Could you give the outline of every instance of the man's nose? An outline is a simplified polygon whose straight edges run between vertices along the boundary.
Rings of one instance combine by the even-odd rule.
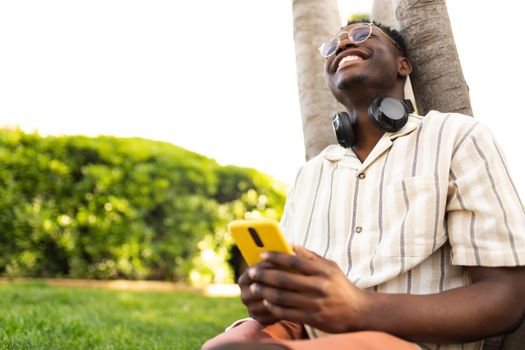
[[[358,46],[347,38],[349,37],[343,38],[345,39],[340,38],[340,41],[337,49],[335,53],[335,55],[336,55],[345,50],[351,48]]]

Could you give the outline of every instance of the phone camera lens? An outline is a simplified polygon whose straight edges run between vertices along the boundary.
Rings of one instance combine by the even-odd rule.
[[[252,238],[257,246],[262,248],[264,245],[257,232],[253,227],[249,227],[248,230],[249,231]]]

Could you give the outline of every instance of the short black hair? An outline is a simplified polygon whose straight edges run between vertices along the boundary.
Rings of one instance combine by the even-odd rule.
[[[401,50],[404,56],[407,57],[407,48],[404,39],[400,33],[396,30],[380,23],[372,20],[372,21],[366,18],[357,19],[348,21],[346,26],[348,26],[357,23],[372,23],[378,27],[386,33],[391,39],[395,41]]]

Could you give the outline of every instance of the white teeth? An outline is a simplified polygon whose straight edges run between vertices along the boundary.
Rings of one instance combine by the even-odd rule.
[[[350,56],[345,56],[339,63],[339,67],[340,67],[345,63],[351,61],[363,60],[362,59],[362,58],[358,56],[354,55],[348,55]]]

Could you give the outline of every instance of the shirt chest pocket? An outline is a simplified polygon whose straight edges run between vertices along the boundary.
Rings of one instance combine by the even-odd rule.
[[[441,228],[443,220],[440,216],[440,193],[439,185],[434,176],[418,176],[394,182],[385,187],[382,196],[382,222],[380,226],[381,234],[378,250],[380,255],[392,257],[420,257],[430,255],[444,240],[444,234]]]

